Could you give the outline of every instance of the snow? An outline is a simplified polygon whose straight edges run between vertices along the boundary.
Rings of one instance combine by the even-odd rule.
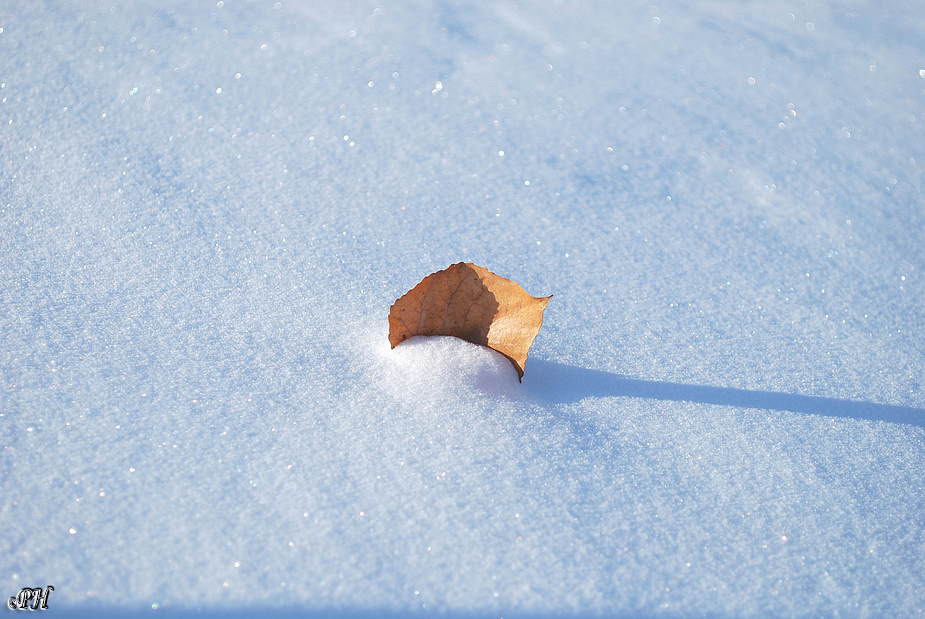
[[[385,4],[245,0],[42,3],[8,0],[0,7],[0,511],[0,594],[52,584],[48,613],[170,612],[401,615],[419,611],[465,616],[917,616],[925,612],[925,302],[925,224],[921,204],[925,181],[925,17],[906,3],[799,3],[421,2]],[[390,351],[386,321],[389,305],[426,275],[458,261],[472,261],[552,299],[521,383],[504,356],[453,338],[415,338]]]

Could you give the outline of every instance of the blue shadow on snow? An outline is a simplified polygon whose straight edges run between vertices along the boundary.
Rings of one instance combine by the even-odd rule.
[[[573,403],[588,397],[635,397],[674,401],[684,401],[718,405],[795,412],[803,414],[891,422],[925,427],[925,410],[911,407],[755,390],[685,384],[629,378],[623,375],[541,360],[530,359],[523,385],[526,391],[539,399],[554,403]]]

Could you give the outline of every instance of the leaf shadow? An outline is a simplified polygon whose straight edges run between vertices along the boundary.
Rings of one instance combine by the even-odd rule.
[[[702,385],[694,385],[630,378],[619,374],[530,358],[529,369],[523,383],[525,391],[541,400],[557,404],[574,403],[589,397],[633,397],[783,411],[840,418],[871,420],[925,427],[925,409],[911,407],[757,390],[750,390]]]

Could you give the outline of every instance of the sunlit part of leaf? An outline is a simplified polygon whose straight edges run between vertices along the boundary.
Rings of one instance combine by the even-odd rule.
[[[389,316],[389,340],[392,348],[413,336],[454,336],[476,344],[486,346],[506,356],[514,365],[521,380],[529,350],[542,325],[544,310],[552,297],[532,297],[519,284],[472,263],[457,263],[443,270],[429,275],[391,306]]]

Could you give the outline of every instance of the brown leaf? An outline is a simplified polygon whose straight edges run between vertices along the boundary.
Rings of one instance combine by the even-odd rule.
[[[443,270],[429,275],[391,306],[389,316],[389,340],[392,348],[412,336],[454,336],[476,344],[486,346],[506,356],[514,365],[521,381],[529,349],[542,326],[544,311],[551,297],[532,297],[518,284],[471,263],[457,263]]]

